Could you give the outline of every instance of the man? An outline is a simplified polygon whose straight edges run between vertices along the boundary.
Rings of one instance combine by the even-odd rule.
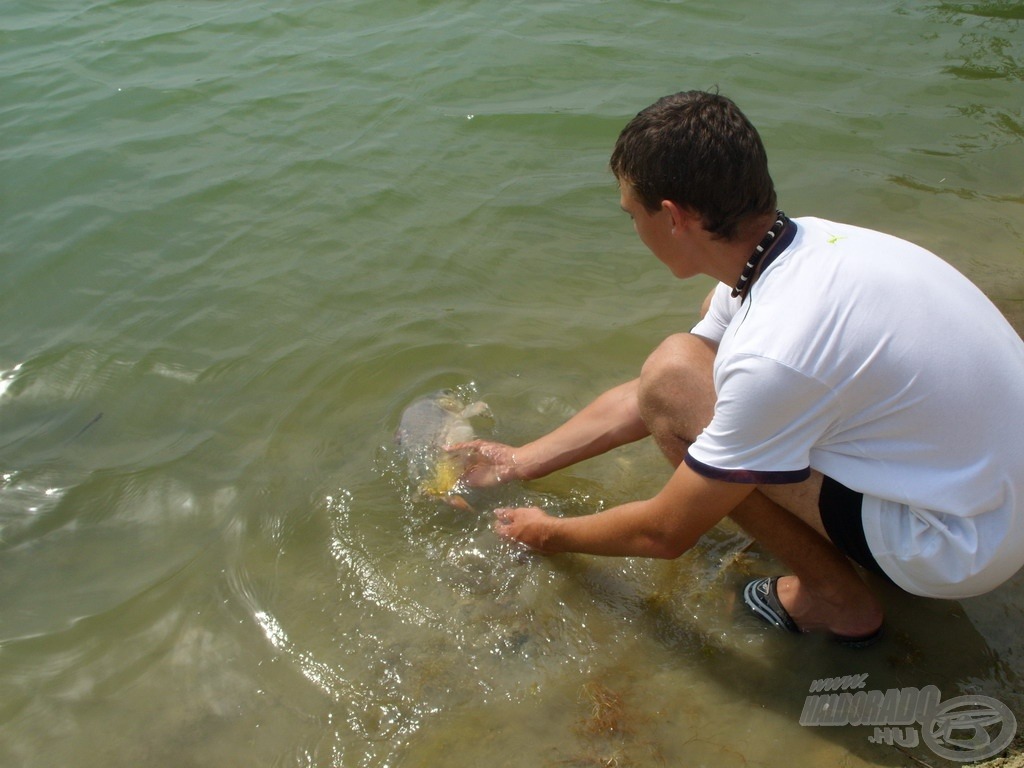
[[[979,290],[939,258],[905,241],[865,229],[811,218],[789,219],[779,211],[760,136],[734,103],[718,94],[687,92],[661,99],[629,122],[616,143],[610,163],[621,190],[621,203],[643,243],[680,279],[703,273],[720,280],[694,329],[668,338],[649,356],[638,377],[605,393],[553,432],[518,448],[481,440],[455,447],[469,456],[464,480],[475,487],[542,476],[650,434],[676,469],[659,494],[584,517],[556,518],[537,508],[497,509],[497,533],[544,552],[579,552],[603,555],[677,557],[727,515],[785,564],[792,574],[748,583],[743,599],[758,616],[792,631],[825,630],[847,645],[868,645],[881,634],[883,608],[851,560],[914,594],[956,599],[989,591],[1012,576],[1024,562],[1024,343]]]

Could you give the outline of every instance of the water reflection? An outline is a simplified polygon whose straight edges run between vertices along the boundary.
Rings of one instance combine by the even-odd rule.
[[[958,52],[947,54],[947,58],[955,62],[946,67],[945,71],[958,77],[969,80],[1009,79],[1018,81],[1024,79],[1024,47],[1020,33],[1024,19],[1024,11],[1018,2],[947,3],[940,3],[932,12],[936,18],[961,30]]]
[[[44,469],[33,472],[6,472],[0,490],[0,522],[4,522],[3,567],[0,571],[0,641],[59,631],[84,618],[101,614],[141,593],[186,565],[213,539],[235,495],[232,489],[219,489],[200,496],[182,482],[152,470],[118,477],[87,477],[67,489],[50,486],[58,478],[46,476],[53,471]],[[65,482],[74,480],[65,473],[60,479]]]
[[[1019,266],[1021,3],[974,2],[880,5],[781,3],[767,16],[753,4],[621,2],[581,16],[580,5],[354,3],[300,3],[286,14],[248,4],[56,4],[52,10],[14,9],[4,16],[6,217],[0,376],[0,765],[150,766],[695,765],[737,766],[906,764],[906,755],[868,749],[864,733],[799,727],[798,718],[810,678],[870,672],[872,684],[937,684],[945,694],[982,689],[1024,711],[1019,699],[1021,585],[970,605],[891,600],[894,630],[879,648],[851,655],[812,638],[779,637],[735,605],[740,584],[779,567],[727,526],[675,563],[531,555],[493,536],[487,510],[501,503],[540,503],[564,515],[584,514],[661,487],[663,461],[640,448],[524,486],[474,496],[471,514],[413,496],[386,443],[403,405],[420,392],[481,376],[509,441],[542,433],[622,372],[633,371],[659,337],[686,326],[706,287],[666,283],[618,218],[607,150],[630,112],[670,88],[718,84],[755,115],[771,140],[786,196],[810,213],[853,218],[941,244],[1021,321]]]

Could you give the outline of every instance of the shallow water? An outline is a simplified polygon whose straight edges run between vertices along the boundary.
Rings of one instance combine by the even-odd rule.
[[[653,492],[668,470],[650,445],[636,445],[544,480],[478,497],[470,515],[412,495],[390,438],[404,406],[443,386],[491,403],[494,437],[522,442],[556,425],[606,388],[630,376],[661,337],[692,324],[707,281],[674,282],[631,233],[605,164],[616,133],[635,112],[666,92],[718,84],[763,130],[783,206],[790,215],[819,215],[884,229],[933,247],[971,277],[1024,329],[1022,18],[1020,2],[934,3],[572,2],[323,3],[16,2],[0,13],[0,260],[0,764],[26,766],[808,765],[909,764],[899,748],[870,744],[866,728],[800,727],[799,716],[812,679],[869,672],[869,688],[937,685],[946,697],[982,692],[1006,702],[1022,721],[1021,582],[965,604],[905,600],[887,592],[891,633],[877,649],[856,653],[771,633],[735,609],[737,589],[750,576],[779,568],[727,526],[675,563],[532,556],[495,539],[486,509],[525,500],[576,515]]]

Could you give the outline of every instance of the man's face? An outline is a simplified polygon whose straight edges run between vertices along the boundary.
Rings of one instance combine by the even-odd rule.
[[[630,216],[637,234],[646,247],[675,274],[675,271],[671,257],[673,244],[670,238],[673,225],[670,214],[664,207],[651,214],[635,195],[629,182],[623,180],[620,184],[620,208]]]

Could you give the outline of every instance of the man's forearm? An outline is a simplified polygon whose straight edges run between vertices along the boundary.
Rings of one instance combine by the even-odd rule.
[[[686,551],[708,530],[733,511],[753,493],[755,485],[714,480],[699,475],[684,464],[677,468],[663,489],[650,499],[626,503],[594,514],[575,517],[554,517],[537,507],[495,509],[497,533],[546,553],[575,552],[600,555],[674,558]]]
[[[516,473],[523,479],[537,478],[650,435],[649,430],[641,417],[638,402],[638,389],[639,379],[635,379],[605,392],[561,426],[544,436],[515,450]]]
[[[692,545],[692,541],[678,535],[674,526],[667,525],[663,517],[653,510],[653,501],[648,500],[628,503],[590,515],[566,518],[548,517],[543,521],[543,537],[540,541],[540,548],[549,553],[572,552],[606,556],[635,556],[671,559],[677,557]]]

